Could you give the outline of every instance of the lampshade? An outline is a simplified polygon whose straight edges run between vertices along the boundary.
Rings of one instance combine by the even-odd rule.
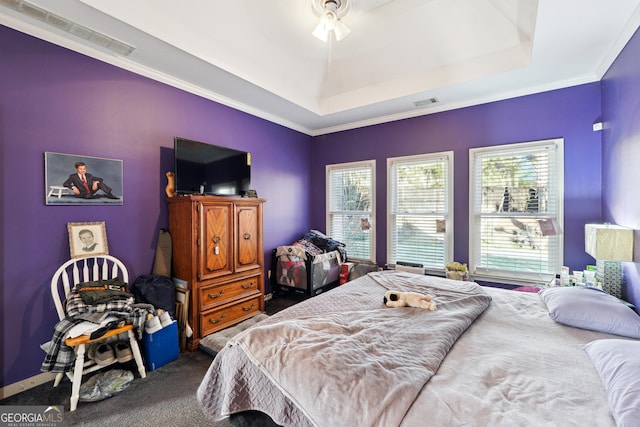
[[[327,43],[330,31],[334,29],[337,21],[336,15],[332,12],[328,12],[321,17],[320,21],[315,29],[312,34],[317,38]]]
[[[620,226],[608,224],[585,224],[585,251],[597,260],[628,261],[633,261],[633,245],[634,233],[632,229]]]

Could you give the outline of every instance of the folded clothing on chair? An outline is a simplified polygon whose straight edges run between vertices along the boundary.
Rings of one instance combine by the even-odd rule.
[[[55,325],[51,344],[47,350],[47,354],[41,368],[43,372],[51,371],[56,372],[68,372],[74,367],[75,353],[73,348],[65,345],[65,340],[70,329],[81,322],[85,322],[82,315],[86,313],[105,313],[127,323],[132,323],[138,339],[142,337],[147,315],[154,312],[154,307],[146,304],[134,304],[134,297],[114,300],[104,304],[92,305],[85,303],[78,292],[70,292],[66,301],[66,312],[67,316]],[[106,330],[100,332],[106,333]]]
[[[90,305],[105,304],[112,301],[133,298],[133,294],[127,292],[127,284],[118,279],[111,279],[107,280],[103,280],[86,282],[81,283],[76,286],[75,291],[79,293],[84,303]]]

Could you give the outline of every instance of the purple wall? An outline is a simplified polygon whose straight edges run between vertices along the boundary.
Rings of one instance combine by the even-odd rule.
[[[265,258],[269,264],[271,248],[292,242],[309,229],[310,144],[311,137],[117,68],[0,26],[0,133],[3,191],[0,227],[0,270],[2,274],[2,386],[8,385],[38,373],[44,354],[38,345],[49,340],[57,318],[50,295],[49,280],[59,265],[70,257],[66,222],[105,221],[110,253],[126,262],[132,278],[152,271],[158,229],[167,227],[167,209],[164,190],[166,184],[165,171],[173,169],[173,137],[177,136],[251,151],[253,187],[265,199]],[[44,151],[118,159],[124,160],[124,206],[45,206],[44,201]]]
[[[377,261],[380,266],[386,264],[386,158],[450,150],[454,150],[454,256],[457,261],[468,262],[468,185],[468,149],[478,147],[564,137],[565,175],[565,235],[564,264],[575,270],[595,261],[584,251],[584,223],[599,220],[601,216],[601,177],[600,173],[601,151],[601,134],[592,130],[592,125],[601,115],[601,105],[599,83],[585,85],[435,114],[356,130],[337,133],[315,138],[312,150],[312,225],[324,229],[325,220],[324,216],[325,196],[324,169],[326,164],[372,159],[376,159],[377,211]]]
[[[640,243],[640,200],[637,189],[633,189],[640,181],[640,34],[637,31],[605,75],[602,81],[603,116],[605,127],[603,133],[603,162],[602,166],[603,184],[603,220],[635,229],[634,262],[623,263],[624,273],[627,284],[627,299],[640,308]]]

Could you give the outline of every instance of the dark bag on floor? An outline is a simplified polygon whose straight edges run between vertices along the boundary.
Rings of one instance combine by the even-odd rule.
[[[130,292],[134,294],[136,302],[152,304],[157,309],[162,309],[168,312],[175,319],[175,286],[173,282],[169,277],[161,275],[141,275],[135,280],[131,286]]]

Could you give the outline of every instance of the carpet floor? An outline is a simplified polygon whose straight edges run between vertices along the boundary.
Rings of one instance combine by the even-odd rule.
[[[110,427],[115,425],[138,426],[169,426],[254,427],[273,427],[277,426],[269,417],[262,413],[250,411],[234,415],[227,419],[215,421],[205,414],[196,398],[196,391],[214,357],[213,352],[196,351],[181,353],[178,359],[150,372],[144,380],[136,377],[129,387],[110,398],[97,402],[80,402],[76,411],[69,412],[69,400],[71,393],[71,383],[66,377],[57,388],[53,388],[52,382],[41,385],[1,400],[0,405],[24,406],[43,405],[50,406],[59,405],[64,407],[64,425],[70,426]],[[270,315],[298,302],[305,298],[294,294],[289,296],[275,298],[265,304],[265,312]],[[124,364],[114,366],[137,373],[135,362],[131,361]]]

